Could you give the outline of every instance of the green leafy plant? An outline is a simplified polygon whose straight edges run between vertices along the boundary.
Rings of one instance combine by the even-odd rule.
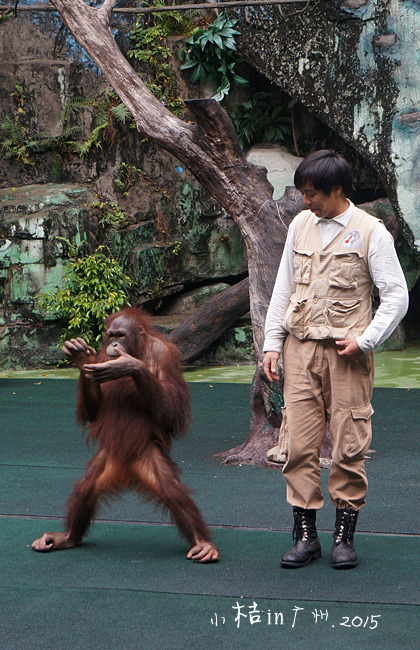
[[[282,141],[286,135],[290,133],[290,129],[291,117],[285,114],[285,108],[275,93],[267,92],[257,92],[252,96],[250,100],[238,106],[230,116],[235,127],[241,147],[244,149],[256,142],[264,140],[268,142],[277,141]]]
[[[93,147],[101,149],[102,147],[102,141],[108,133],[108,139],[113,140],[114,135],[112,127],[110,124],[108,116],[101,105],[95,113],[93,128],[86,140],[82,142],[76,142],[74,146],[74,150],[81,158],[85,158],[91,151]]]
[[[40,149],[40,140],[34,137],[27,138],[26,134],[26,130],[21,121],[18,113],[14,115],[8,114],[4,116],[0,126],[7,136],[2,143],[2,147],[4,154],[2,159],[12,159],[29,166],[34,164],[30,159],[31,153]]]
[[[42,151],[52,151],[52,169],[54,177],[60,178],[64,168],[64,155],[69,154],[77,143],[74,139],[81,129],[77,126],[64,129],[59,136],[53,136],[47,133],[35,133],[27,136],[27,126],[25,126],[25,114],[24,105],[26,97],[23,87],[15,83],[15,90],[11,94],[17,105],[17,111],[12,115],[5,115],[0,126],[7,136],[1,144],[4,152],[3,159],[12,159],[25,165],[34,165],[30,158],[32,153]]]
[[[35,164],[30,160],[31,153],[48,150],[53,152],[52,166],[54,176],[59,179],[64,169],[64,156],[75,152],[82,158],[88,155],[93,147],[101,148],[103,141],[111,142],[115,135],[114,121],[125,123],[129,120],[134,124],[131,114],[115,93],[107,91],[101,94],[100,98],[96,100],[79,97],[69,102],[60,117],[62,123],[65,127],[59,136],[53,136],[47,133],[27,134],[28,128],[25,122],[24,102],[26,97],[22,86],[15,84],[15,91],[11,94],[18,106],[15,114],[4,116],[0,126],[7,136],[3,141],[2,146],[4,153],[3,158],[13,159],[24,164]],[[90,106],[94,110],[93,128],[85,141],[76,141],[76,137],[80,132],[80,127],[76,125],[68,126],[71,116]]]
[[[171,250],[171,251],[174,256],[178,256],[181,250],[182,246],[182,242],[178,240],[177,239],[174,243],[173,247]]]
[[[144,72],[146,85],[156,98],[177,116],[181,116],[184,105],[181,99],[177,95],[176,75],[171,63],[172,51],[167,45],[167,37],[171,34],[178,33],[191,33],[192,27],[192,17],[196,12],[178,12],[174,10],[149,15],[147,19],[138,18],[135,28],[130,34],[130,38],[133,42],[133,48],[128,52],[128,56],[147,66]],[[164,0],[156,0],[151,4],[145,2],[145,6],[165,6]]]
[[[162,276],[158,276],[155,281],[150,292],[151,297],[156,301],[155,308],[157,311],[161,307],[162,303],[162,292],[164,285],[164,279]]]
[[[70,259],[75,259],[83,256],[83,251],[88,245],[87,241],[83,240],[80,243],[76,242],[71,242],[68,238],[56,235],[54,239],[63,243],[64,245],[64,257],[68,257]]]
[[[4,116],[0,124],[0,128],[7,136],[2,143],[2,147],[4,154],[2,159],[11,159],[24,164],[35,164],[30,161],[30,154],[40,148],[39,140],[33,136],[28,137],[26,133],[26,128],[24,124],[25,113],[24,106],[26,96],[22,85],[15,83],[15,90],[10,95],[14,100],[17,105],[17,109],[13,115],[9,114]]]
[[[15,89],[11,94],[10,96],[13,97],[20,107],[22,108],[24,104],[26,97],[23,86],[17,83],[15,83]]]
[[[116,131],[114,121],[125,124],[128,122],[130,127],[135,127],[134,121],[130,111],[120,100],[118,96],[112,91],[107,90],[102,92],[99,98],[95,99],[80,97],[75,99],[68,103],[62,117],[64,123],[73,115],[89,107],[94,111],[93,127],[86,140],[79,142],[73,142],[73,150],[82,158],[88,156],[93,148],[97,148],[101,149],[103,142],[111,143],[114,139]]]
[[[147,174],[142,169],[126,163],[122,162],[120,166],[118,178],[113,180],[115,185],[124,197],[127,197],[130,189],[137,181],[141,176],[145,176]]]
[[[92,203],[92,208],[97,208],[100,213],[99,224],[104,228],[109,228],[118,229],[125,228],[128,224],[127,213],[120,209],[117,203],[100,200],[100,201]]]
[[[0,24],[13,17],[14,16],[14,12],[11,9],[7,8],[5,9],[0,9]]]
[[[124,124],[133,122],[133,118],[130,110],[126,107],[124,103],[119,103],[119,104],[111,106],[111,113],[117,122]]]
[[[180,56],[182,63],[181,70],[191,70],[192,74],[190,79],[192,83],[204,84],[206,81],[211,82],[216,93],[214,99],[221,101],[229,93],[232,83],[241,86],[248,85],[248,81],[235,72],[235,67],[237,63],[241,62],[236,53],[235,37],[241,33],[235,27],[239,20],[228,18],[221,13],[214,22],[205,30],[197,28],[186,42]]]
[[[136,26],[147,28],[156,26],[163,30],[164,36],[173,35],[190,35],[194,28],[194,16],[201,16],[200,10],[190,10],[181,12],[176,10],[176,5],[180,5],[185,4],[184,0],[173,0],[170,4],[174,6],[174,10],[152,13],[144,17],[139,17]],[[168,6],[166,0],[154,0],[150,2],[146,1],[142,2],[142,6],[149,7],[161,7]]]
[[[55,179],[60,179],[65,169],[65,158],[70,157],[77,144],[75,139],[80,132],[80,126],[73,126],[63,130],[61,134],[57,136],[52,136],[47,133],[36,134],[34,137],[39,140],[39,150],[48,150],[52,152],[52,172]]]
[[[42,151],[52,151],[52,171],[55,178],[60,179],[65,166],[64,161],[64,155],[70,153],[76,144],[74,138],[80,130],[79,126],[75,126],[65,130],[58,136],[53,136],[47,133],[36,133],[27,139],[25,128],[21,122],[18,114],[5,116],[0,126],[6,133],[8,137],[2,141],[2,147],[4,152],[3,159],[13,159],[26,165],[34,165],[35,163],[29,159],[32,153]]]
[[[100,246],[93,254],[83,257],[71,258],[65,268],[64,284],[63,288],[41,294],[37,298],[37,307],[41,312],[61,318],[66,322],[66,327],[60,339],[60,345],[68,338],[83,337],[90,345],[98,347],[103,335],[103,321],[110,314],[129,304],[127,290],[133,283],[130,277],[125,274],[121,266],[115,259],[108,255],[106,247]]]

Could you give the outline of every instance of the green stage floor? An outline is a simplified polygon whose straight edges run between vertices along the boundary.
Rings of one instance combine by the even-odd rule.
[[[181,467],[183,480],[194,490],[196,500],[213,531],[222,559],[217,565],[194,565],[185,559],[187,547],[163,514],[129,493],[103,508],[85,543],[77,549],[42,555],[30,550],[31,541],[47,530],[59,530],[65,500],[91,453],[83,443],[80,430],[74,425],[75,380],[39,377],[0,379],[1,432],[0,521],[2,552],[0,556],[1,604],[0,648],[5,650],[41,648],[97,649],[258,648],[334,649],[345,645],[355,648],[417,648],[419,635],[418,614],[419,601],[418,437],[420,426],[420,389],[375,387],[373,401],[375,410],[373,447],[378,452],[367,465],[369,488],[368,504],[361,512],[356,540],[360,563],[353,571],[334,571],[328,566],[334,511],[327,498],[318,518],[324,556],[303,569],[292,571],[279,568],[280,555],[291,546],[291,512],[285,501],[285,486],[279,470],[249,466],[222,466],[212,455],[244,441],[248,427],[248,386],[241,383],[218,383],[209,379],[190,384],[193,403],[193,424],[189,436],[175,445],[174,458]],[[326,495],[327,471],[323,471],[322,481]]]

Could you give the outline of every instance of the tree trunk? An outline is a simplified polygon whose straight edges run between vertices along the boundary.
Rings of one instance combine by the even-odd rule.
[[[102,71],[133,116],[139,133],[158,144],[182,161],[203,186],[235,220],[245,240],[248,255],[251,316],[257,360],[257,369],[251,392],[251,428],[249,437],[242,449],[235,452],[235,462],[259,462],[274,441],[279,421],[279,406],[283,401],[280,383],[274,390],[261,374],[261,362],[265,317],[290,220],[303,208],[302,196],[293,188],[288,188],[283,198],[278,201],[272,201],[272,185],[267,181],[267,169],[249,163],[243,155],[232,123],[228,115],[216,101],[211,99],[187,100],[186,104],[196,124],[186,123],[176,117],[153,96],[118,48],[110,30],[110,17],[117,0],[105,0],[101,8],[87,6],[83,0],[52,0],[66,26]]]

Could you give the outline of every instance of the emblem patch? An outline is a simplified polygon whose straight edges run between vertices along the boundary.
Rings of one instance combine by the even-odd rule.
[[[363,239],[359,231],[353,230],[346,234],[342,244],[344,248],[349,248],[355,249],[360,248],[363,242]]]

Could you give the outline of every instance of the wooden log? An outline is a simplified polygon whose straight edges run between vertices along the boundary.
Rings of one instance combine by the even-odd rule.
[[[222,334],[242,316],[249,311],[249,279],[246,278],[240,282],[224,290],[205,303],[196,311],[180,326],[170,334],[169,339],[178,346],[181,351],[182,362],[187,363],[195,360]]]

